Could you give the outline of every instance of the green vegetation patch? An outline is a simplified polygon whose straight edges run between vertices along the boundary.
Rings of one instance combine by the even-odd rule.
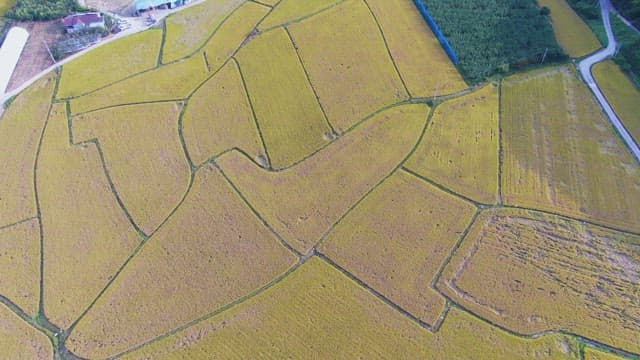
[[[86,10],[78,4],[76,0],[17,0],[15,6],[5,14],[7,17],[22,21],[52,20],[63,17],[76,11]]]
[[[640,28],[640,0],[612,0],[613,4],[620,13],[631,22],[636,28]]]
[[[462,73],[470,83],[478,83],[495,74],[525,67],[530,64],[540,63],[545,56],[545,61],[564,59],[566,56],[556,40],[547,11],[538,7],[534,0],[422,0],[455,50],[460,61],[459,67]]]

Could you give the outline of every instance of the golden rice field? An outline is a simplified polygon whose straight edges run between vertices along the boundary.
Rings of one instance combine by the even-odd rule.
[[[366,4],[360,0],[347,0],[341,4],[304,21],[291,25],[288,29],[297,48],[303,64],[308,73],[311,84],[315,90],[331,124],[338,133],[344,132],[361,120],[384,106],[391,105],[407,99],[408,95],[389,55],[379,29]]]
[[[49,340],[44,334],[40,333],[30,326],[3,304],[0,303],[0,346],[3,354],[16,359],[53,359],[53,349]]]
[[[474,206],[460,200],[405,172],[398,172],[391,176],[360,203],[338,224],[319,247],[319,251],[423,322],[434,326],[444,311],[446,302],[431,286],[444,258],[452,249],[471,220],[476,210]]]
[[[338,138],[334,143],[315,154],[300,164],[278,172],[269,172],[262,169],[238,152],[228,153],[216,160],[224,173],[272,228],[300,253],[307,253],[315,244],[346,212],[383,179],[392,173],[415,145],[425,124],[428,110],[427,105],[414,104],[395,107],[384,111],[367,120],[360,126]]]
[[[189,156],[194,164],[201,165],[213,157],[231,148],[237,148],[243,151],[256,160],[262,157],[266,159],[264,149],[258,129],[252,113],[251,105],[247,96],[236,61],[230,61],[215,75],[193,94],[185,111],[182,120],[182,134],[186,144]]]
[[[600,43],[589,27],[573,10],[566,0],[537,0],[538,4],[546,7],[550,9],[551,20],[556,37],[559,43],[571,58],[579,58],[594,52],[602,47]]]
[[[330,354],[331,358],[349,359],[358,358],[439,359],[447,358],[466,359],[475,358],[512,359],[578,359],[577,344],[566,336],[544,336],[535,340],[519,338],[494,328],[472,316],[455,308],[451,309],[441,329],[435,334],[427,332],[393,310],[338,271],[317,258],[312,258],[284,280],[238,307],[210,318],[195,326],[176,333],[149,346],[125,355],[123,359],[216,358],[232,359],[292,357],[298,359],[314,358],[319,354]]]
[[[412,171],[471,199],[480,203],[495,204],[498,199],[499,121],[499,96],[497,87],[490,84],[481,89],[467,95],[448,101],[437,107],[429,125],[427,133],[411,158],[404,165]]]
[[[177,206],[188,189],[191,178],[190,168],[177,131],[179,114],[183,110],[180,103],[168,102],[125,106],[87,113],[73,118],[72,123],[72,139],[75,144],[92,141],[97,142],[107,171],[115,190],[134,221],[143,232],[148,235],[155,231]]]
[[[0,0],[0,17],[3,17],[5,13],[13,7],[16,1],[17,0]]]
[[[484,211],[477,219],[460,248],[443,273],[437,286],[448,296],[480,316],[515,332],[523,334],[535,334],[550,330],[561,329],[634,353],[640,352],[640,341],[637,330],[640,326],[640,304],[637,300],[640,263],[640,236],[629,235],[578,221],[526,210],[505,209]]]
[[[46,121],[55,85],[55,80],[53,76],[47,76],[30,87],[16,98],[10,108],[6,110],[0,122],[0,175],[0,227],[14,223],[27,218],[36,216],[37,210],[33,185],[35,163],[37,157],[38,143]]]
[[[146,70],[152,69],[157,66],[162,39],[162,30],[149,30],[97,48],[85,55],[63,66],[62,74],[56,95],[59,98],[68,98],[80,96]]]
[[[0,274],[0,287],[4,290],[2,294],[23,310],[28,315],[35,316],[39,311],[40,270],[39,266],[40,258],[40,234],[39,221],[37,217],[8,227],[0,228]]]
[[[556,212],[625,230],[640,232],[640,208],[636,205],[640,196],[640,167],[607,121],[584,83],[580,82],[572,67],[565,66],[511,77],[503,81],[501,89],[501,125],[503,133],[504,158],[502,180],[502,197],[506,204]]]
[[[243,1],[241,0],[210,0],[184,10],[175,15],[168,18],[165,23],[166,30],[165,39],[162,56],[162,63],[168,63],[183,58],[190,55],[198,50],[221,24]],[[202,29],[208,29],[208,31],[202,31]]]
[[[0,359],[535,359],[610,360],[640,357],[640,169],[570,65],[548,66],[469,89],[411,0],[208,0],[172,14],[151,29],[113,42],[87,53],[39,80],[5,104],[0,114]],[[590,35],[563,1],[539,1],[550,7],[558,39],[573,57],[588,52]],[[633,129],[637,92],[631,92],[618,69],[605,62],[593,70],[625,124]]]
[[[276,29],[250,42],[237,53],[239,68],[260,128],[262,133],[270,165],[276,169],[286,168],[303,159],[323,146],[326,142],[327,135],[332,133],[302,66],[287,32],[283,29]]]
[[[640,110],[640,90],[633,84],[613,61],[606,61],[593,66],[592,71],[595,79],[600,86],[604,94],[623,123],[625,127],[636,141],[640,141]]]

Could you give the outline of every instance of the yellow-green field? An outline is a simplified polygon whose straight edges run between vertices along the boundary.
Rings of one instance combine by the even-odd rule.
[[[149,30],[97,48],[86,55],[64,65],[60,83],[56,94],[57,98],[65,98],[76,97],[108,85],[143,71],[154,68],[157,64],[162,38],[162,30]]]
[[[636,142],[640,141],[640,91],[612,60],[596,64],[592,69],[593,75],[605,96],[624,125]]]
[[[470,359],[475,358],[508,359],[531,359],[534,354],[536,359],[578,359],[577,343],[566,336],[544,336],[534,340],[514,337],[456,309],[450,311],[441,329],[435,334],[416,325],[330,266],[314,257],[277,285],[243,304],[186,329],[138,351],[126,355],[124,359],[216,358],[231,359],[266,358],[272,359],[285,358],[306,359],[327,357],[341,359],[363,358],[426,359]]]
[[[40,232],[38,219],[34,218],[5,228],[0,228],[0,274],[0,286],[3,290],[2,295],[8,298],[28,315],[33,316],[37,314],[39,306],[40,276]]]
[[[183,117],[182,128],[183,135],[189,155],[194,164],[199,165],[205,162],[212,157],[232,148],[239,148],[255,159],[266,156],[264,150],[248,98],[243,85],[241,76],[235,61],[230,61],[212,78],[194,93],[190,100]]]
[[[327,115],[329,121],[340,134],[364,118],[382,107],[407,99],[408,95],[386,49],[384,41],[373,17],[365,4],[360,0],[347,0],[341,4],[304,21],[291,25],[289,29],[294,43],[298,50],[311,82]]]
[[[504,159],[502,179],[502,196],[506,204],[552,211],[635,232],[640,232],[640,208],[636,203],[640,196],[640,168],[622,141],[617,137],[584,83],[580,82],[572,67],[559,67],[515,76],[503,81],[501,89],[501,125],[503,133]]]
[[[187,191],[191,176],[190,169],[177,131],[179,114],[182,110],[181,104],[170,102],[126,106],[97,111],[75,117],[72,122],[73,142],[78,143],[97,140],[104,158],[105,167],[109,174],[115,190],[134,221],[145,234],[149,235],[168,217]]]
[[[405,172],[400,172],[391,176],[360,203],[336,226],[318,249],[322,253],[413,315],[429,325],[435,325],[444,310],[446,301],[431,286],[444,258],[450,253],[475,212],[475,207],[452,196]]]
[[[199,49],[220,25],[243,1],[241,0],[210,0],[180,12],[174,16],[169,17],[166,21],[166,32],[162,58],[163,63],[168,63],[190,55]],[[208,31],[202,31],[202,29],[208,29]]]
[[[8,308],[4,304],[0,303],[0,349],[2,349],[2,354],[15,359],[53,359],[53,349],[49,340],[44,334],[40,333],[26,323]]]
[[[42,222],[44,278],[43,283],[44,309],[49,320],[63,329],[71,325],[106,285],[113,275],[142,240],[137,233],[116,200],[102,166],[99,154],[94,144],[75,146],[70,144],[68,121],[64,104],[55,104],[44,134],[36,171],[36,186]]]
[[[184,324],[197,319],[247,295],[286,271],[297,260],[251,212],[215,167],[208,165],[199,170],[190,192],[183,205],[152,238],[77,326],[67,345],[72,352],[84,358],[106,358],[162,335]]]
[[[535,334],[551,330],[562,329],[626,351],[640,353],[640,339],[637,331],[640,327],[640,304],[637,300],[640,260],[640,236],[628,235],[578,221],[526,210],[507,210],[488,210],[481,214],[442,275],[438,287],[453,299],[480,316],[520,334]]]
[[[493,204],[497,203],[498,189],[499,127],[499,111],[498,88],[492,85],[488,85],[483,88],[468,95],[445,102],[437,107],[426,134],[413,156],[404,165],[414,172],[445,186],[455,192],[482,203]]]
[[[384,111],[363,123],[302,163],[279,172],[266,172],[237,152],[228,153],[216,160],[225,174],[269,225],[292,246],[302,253],[307,253],[321,237],[335,222],[380,181],[390,174],[409,153],[418,140],[426,121],[428,106],[419,104],[399,106]]]
[[[55,84],[54,76],[47,76],[30,87],[16,98],[9,109],[8,108],[0,121],[0,170],[0,226],[8,225],[37,215],[37,208],[33,183],[38,144],[47,117]]]
[[[90,51],[33,83],[0,107],[0,359],[18,359],[535,359],[612,360],[617,353],[634,360],[640,353],[640,167],[616,134],[571,63],[548,65],[469,88],[411,0],[205,0],[160,20],[154,27]],[[611,62],[595,66],[594,75],[626,125],[637,136],[638,93]],[[558,39],[573,58],[594,50],[591,35],[563,0],[539,0],[550,9]]]
[[[332,132],[310,85],[287,32],[283,29],[276,29],[254,39],[239,51],[237,58],[244,82],[263,136],[267,153],[272,167],[278,169],[287,167],[303,159],[324,145],[326,136]]]
[[[16,0],[0,0],[0,18],[3,17],[6,12],[12,8],[15,4]]]
[[[559,43],[569,55],[574,58],[579,58],[594,52],[599,49],[601,45],[596,37],[589,27],[573,10],[566,0],[537,0],[539,6],[543,6],[549,8],[551,12],[550,16],[556,37]]]

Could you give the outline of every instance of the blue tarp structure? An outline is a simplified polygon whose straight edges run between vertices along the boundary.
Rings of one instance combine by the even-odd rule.
[[[182,5],[183,1],[184,0],[136,0],[135,2],[136,10],[139,11],[143,10],[147,10],[151,7],[155,7],[160,6],[166,4],[171,4],[172,7]]]
[[[414,0],[414,2],[433,32],[436,36],[451,60],[455,65],[458,65],[459,61],[457,56],[453,48],[439,28],[435,21],[430,14],[426,8],[422,0]]]

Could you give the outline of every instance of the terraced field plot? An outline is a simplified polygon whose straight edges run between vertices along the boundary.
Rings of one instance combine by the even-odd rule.
[[[0,356],[19,359],[176,359],[386,358],[413,359],[598,359],[617,352],[630,358],[640,354],[640,258],[639,171],[569,66],[540,69],[470,89],[446,56],[411,1],[353,0],[210,0],[168,18],[161,26],[95,50],[38,81],[10,102],[0,120]]]

